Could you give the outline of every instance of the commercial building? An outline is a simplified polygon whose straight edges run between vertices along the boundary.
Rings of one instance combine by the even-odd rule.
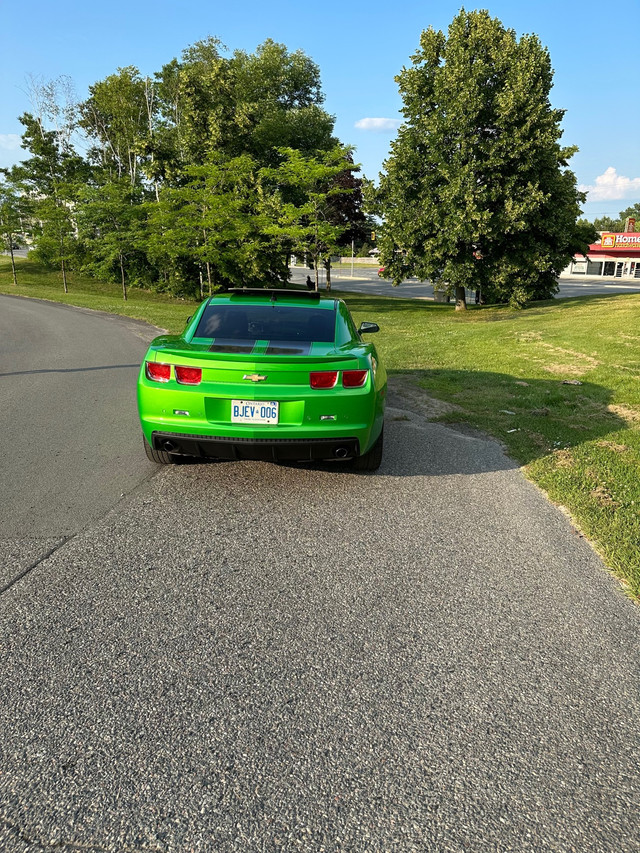
[[[603,233],[599,242],[590,245],[586,257],[577,255],[565,272],[569,274],[590,276],[611,277],[621,279],[640,279],[640,233],[626,232],[624,233]]]

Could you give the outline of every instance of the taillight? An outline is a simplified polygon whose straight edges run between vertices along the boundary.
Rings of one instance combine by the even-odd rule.
[[[174,366],[177,383],[192,385],[196,385],[200,384],[202,377],[202,368],[188,367],[176,365]]]
[[[170,365],[161,363],[146,361],[146,374],[148,379],[158,382],[168,382],[170,379]]]
[[[311,388],[318,389],[332,389],[337,383],[338,375],[338,371],[319,371],[310,373],[310,382]]]
[[[365,384],[368,372],[367,368],[362,370],[344,370],[342,376],[342,381],[343,387],[348,388],[362,387]]]

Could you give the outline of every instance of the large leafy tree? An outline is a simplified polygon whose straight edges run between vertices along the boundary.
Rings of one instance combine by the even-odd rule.
[[[184,167],[203,164],[213,155],[232,158],[248,154],[261,164],[277,163],[277,147],[291,147],[308,153],[331,148],[337,141],[332,137],[334,120],[322,107],[319,68],[301,51],[289,52],[284,45],[268,40],[257,48],[255,54],[237,50],[229,56],[224,55],[224,47],[218,39],[211,37],[192,45],[183,52],[180,60],[174,59],[156,75],[156,88],[158,119],[153,145],[158,166],[163,165],[163,174],[171,180],[177,176]]]
[[[418,50],[397,78],[403,99],[404,121],[392,146],[376,197],[377,211],[385,219],[379,242],[381,260],[396,283],[409,273],[438,282],[455,292],[457,307],[465,307],[464,287],[481,288],[487,299],[523,304],[529,300],[550,297],[557,289],[557,277],[575,251],[585,249],[583,232],[575,227],[583,197],[567,164],[575,149],[560,145],[562,110],[552,108],[549,98],[553,75],[549,55],[534,34],[520,38],[485,11],[460,12],[453,20],[447,34],[430,28],[422,33]]]

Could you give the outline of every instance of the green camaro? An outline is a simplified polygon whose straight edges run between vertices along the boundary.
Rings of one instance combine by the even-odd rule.
[[[363,340],[361,334],[379,331],[376,323],[362,323],[358,331],[344,302],[303,291],[239,289],[207,299],[189,321],[182,336],[161,336],[152,341],[141,367],[138,384],[138,405],[147,456],[156,463],[171,463],[179,456],[286,461],[349,459],[358,470],[376,470],[381,463],[383,444],[383,425],[387,380],[373,343]]]

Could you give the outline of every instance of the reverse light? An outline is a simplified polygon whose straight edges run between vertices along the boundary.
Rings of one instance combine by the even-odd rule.
[[[174,366],[177,382],[181,384],[194,385],[200,384],[202,377],[202,368],[188,367],[176,365]]]
[[[357,370],[344,370],[342,376],[342,383],[344,388],[352,388],[361,387],[365,384],[368,372],[367,368]]]
[[[168,364],[147,361],[145,367],[146,375],[148,379],[158,382],[169,382],[170,378],[170,365]]]
[[[332,389],[337,383],[338,375],[338,371],[318,371],[310,373],[310,387],[316,389]]]

